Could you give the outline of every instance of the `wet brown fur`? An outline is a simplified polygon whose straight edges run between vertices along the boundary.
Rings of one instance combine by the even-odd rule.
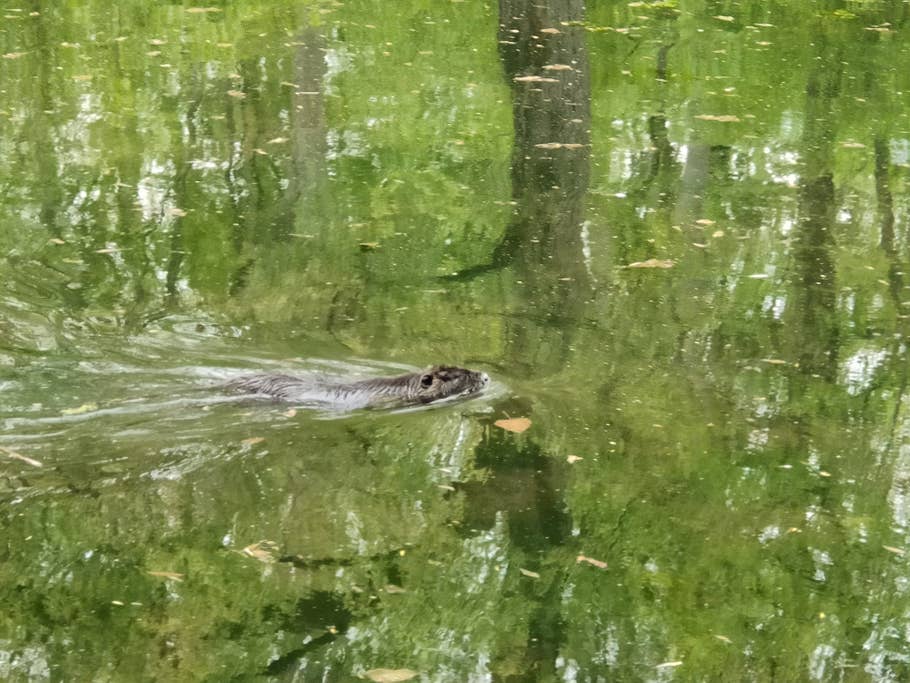
[[[486,374],[454,366],[436,365],[422,372],[352,381],[316,379],[282,374],[258,374],[237,379],[228,383],[228,389],[239,393],[256,394],[284,401],[327,404],[356,408],[396,405],[425,404],[455,396],[477,393],[490,381]]]

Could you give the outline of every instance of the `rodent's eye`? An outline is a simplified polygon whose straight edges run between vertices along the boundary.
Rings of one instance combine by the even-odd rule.
[[[423,387],[430,387],[433,382],[433,376],[429,374],[425,374],[421,377],[420,382]]]

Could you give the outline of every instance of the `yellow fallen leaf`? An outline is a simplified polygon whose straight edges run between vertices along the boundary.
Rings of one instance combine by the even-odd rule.
[[[886,550],[895,554],[900,555],[905,555],[905,550],[893,546],[883,545],[882,547]]]
[[[862,143],[849,141],[841,143],[841,147],[849,149],[862,149],[866,147],[866,145]]]
[[[95,253],[100,254],[111,254],[116,253],[120,251],[118,247],[109,247],[95,250]]]
[[[704,114],[702,115],[697,115],[693,118],[709,121],[722,122],[740,122],[740,120],[737,116],[733,115],[712,115]]]
[[[783,365],[787,364],[787,361],[780,359],[768,358],[766,359],[762,359],[762,363],[763,362],[774,365]]]
[[[41,462],[29,457],[23,455],[11,449],[4,447],[0,447],[0,452],[5,453],[10,458],[24,462],[35,467],[44,467]]]
[[[293,408],[290,409],[282,413],[285,417],[292,418],[296,416],[297,412],[297,410]]]
[[[540,577],[539,573],[529,570],[523,568],[519,568],[520,573],[525,576],[532,578],[539,579]]]
[[[583,460],[583,458],[579,456],[575,455],[568,455],[566,459],[569,464],[573,464],[579,461]]]
[[[645,261],[631,263],[626,267],[631,268],[652,268],[667,269],[674,266],[674,261],[668,259],[664,260],[656,259],[651,258]]]
[[[247,445],[254,445],[258,443],[262,442],[266,439],[263,437],[250,437],[241,441],[242,444]]]
[[[169,211],[170,215],[178,217],[183,217],[187,215],[186,211],[177,207],[172,207]]]
[[[661,668],[678,667],[684,663],[680,660],[670,661],[659,664],[654,668]]]
[[[65,240],[63,240],[59,238],[50,238],[47,242],[57,245],[61,245],[66,244]]]
[[[559,29],[555,28],[544,28],[540,30],[540,33],[545,34],[560,34],[561,32]]]
[[[61,410],[61,415],[77,415],[82,414],[96,410],[98,407],[96,403],[85,403],[78,407],[74,408],[69,408]]]
[[[585,556],[580,554],[576,559],[576,563],[580,563],[584,562],[601,569],[607,569],[608,566],[606,562]]]
[[[725,236],[725,234],[723,230],[717,230],[712,233],[712,238],[720,238],[724,236]]]
[[[224,11],[220,8],[214,7],[191,7],[184,10],[188,13],[211,13]]]
[[[704,226],[710,226],[715,224],[715,221],[710,219],[699,219],[695,221],[696,224]]]
[[[507,419],[501,419],[494,422],[494,425],[508,431],[516,433],[521,433],[527,430],[532,424],[531,420],[527,418],[509,418]]]
[[[277,137],[267,141],[266,144],[281,144],[289,141],[289,138],[285,137]]]
[[[369,251],[377,249],[381,245],[377,242],[361,242],[358,246],[364,251]]]
[[[715,19],[720,21],[731,22],[732,22],[736,19],[732,16],[726,15],[717,15],[712,17]]]
[[[226,91],[228,95],[235,98],[242,99],[246,97],[246,94],[240,91],[231,89],[233,90],[231,90]]]
[[[11,60],[13,59],[17,59],[23,56],[28,53],[22,52],[10,52],[2,55],[2,58]]]
[[[732,643],[731,639],[726,636],[719,634],[715,634],[714,637],[719,640],[726,643]]]
[[[542,67],[544,71],[545,70],[554,71],[573,70],[572,66],[565,64],[550,64]]]
[[[418,672],[408,669],[393,669],[377,668],[364,672],[364,676],[375,683],[399,683],[410,680],[419,675]]]
[[[163,578],[171,579],[177,581],[183,581],[184,577],[184,574],[175,572],[163,571],[147,571],[147,574],[153,576]]]

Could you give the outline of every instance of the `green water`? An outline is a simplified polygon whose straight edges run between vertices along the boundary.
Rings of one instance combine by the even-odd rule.
[[[0,679],[12,681],[351,681],[373,669],[410,669],[422,681],[894,681],[910,679],[910,349],[910,5],[905,1],[654,2],[314,2],[222,3],[208,7],[133,0],[46,2],[4,3],[0,38]],[[472,401],[412,412],[323,415],[282,405],[225,401],[218,382],[248,369],[390,369],[452,362],[491,373],[497,389]],[[520,436],[493,425],[506,417],[532,420]]]

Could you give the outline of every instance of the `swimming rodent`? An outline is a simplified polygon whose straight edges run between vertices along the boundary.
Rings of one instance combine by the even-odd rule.
[[[228,382],[227,387],[234,392],[257,395],[287,402],[315,405],[350,410],[362,408],[391,407],[426,404],[450,398],[472,395],[482,390],[490,381],[488,374],[454,366],[436,365],[425,370],[401,375],[350,381],[296,376],[284,374],[257,374],[239,378]]]

